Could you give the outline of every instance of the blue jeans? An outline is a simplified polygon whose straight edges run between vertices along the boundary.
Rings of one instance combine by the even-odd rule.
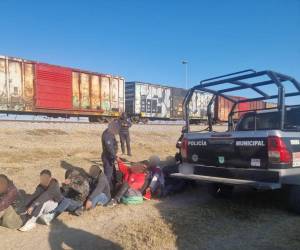
[[[82,203],[78,201],[68,198],[65,197],[59,204],[55,209],[53,212],[53,213],[60,214],[64,212],[65,211],[73,212],[77,210],[78,208],[82,207]]]
[[[109,200],[107,196],[103,193],[102,193],[98,195],[91,200],[92,202],[92,206],[93,208],[97,206],[95,205],[101,205],[103,206],[107,204]]]

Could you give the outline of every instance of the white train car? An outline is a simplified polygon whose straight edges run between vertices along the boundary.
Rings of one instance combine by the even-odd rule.
[[[132,116],[140,116],[141,118],[170,119],[171,117],[171,104],[170,100],[171,96],[171,88],[160,85],[153,84],[140,82],[126,82],[125,89],[125,106],[126,112]]]
[[[126,82],[125,87],[125,110],[131,117],[135,117],[144,120],[153,120],[157,119],[170,120],[183,120],[183,105],[182,103],[187,92],[187,90],[181,88],[169,87],[162,85],[133,81],[135,82]],[[197,122],[203,121],[207,119],[207,107],[213,95],[199,91],[194,93],[190,105],[190,118]],[[215,109],[212,106],[212,111]]]

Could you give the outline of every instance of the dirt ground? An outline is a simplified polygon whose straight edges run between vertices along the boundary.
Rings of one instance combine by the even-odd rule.
[[[44,250],[51,249],[180,249],[300,249],[300,217],[288,212],[278,193],[257,193],[246,191],[237,192],[232,199],[222,200],[217,200],[208,195],[207,186],[198,185],[179,194],[164,199],[160,201],[147,201],[141,205],[129,206],[121,205],[114,208],[107,208],[99,207],[94,210],[87,212],[80,218],[64,214],[54,221],[50,227],[39,225],[31,232],[23,233],[17,231],[0,228],[0,249]],[[19,189],[24,189],[28,194],[33,191],[39,179],[39,172],[45,168],[50,168],[57,179],[63,180],[65,169],[72,166],[81,167],[87,170],[92,163],[98,162],[101,150],[100,141],[101,133],[107,125],[85,124],[52,124],[42,123],[0,122],[0,172],[8,175],[15,183]],[[163,159],[173,155],[176,151],[175,144],[180,132],[180,126],[156,125],[134,125],[131,131],[132,146],[134,156],[127,159],[133,161],[147,159],[150,155],[157,154]]]

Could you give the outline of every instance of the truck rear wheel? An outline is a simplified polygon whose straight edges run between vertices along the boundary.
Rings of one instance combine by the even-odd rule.
[[[289,185],[288,188],[288,203],[290,210],[296,213],[300,214],[300,185]]]
[[[212,184],[211,191],[212,196],[214,196],[216,198],[230,198],[232,196],[234,188],[234,186],[227,185],[223,184]]]

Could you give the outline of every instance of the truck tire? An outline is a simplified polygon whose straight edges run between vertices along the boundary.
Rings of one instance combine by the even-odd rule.
[[[288,205],[291,211],[295,212],[296,213],[300,214],[300,185],[289,185],[288,188]]]
[[[234,187],[234,186],[222,184],[216,183],[218,184],[212,184],[211,191],[212,196],[216,198],[231,198],[233,193]]]

